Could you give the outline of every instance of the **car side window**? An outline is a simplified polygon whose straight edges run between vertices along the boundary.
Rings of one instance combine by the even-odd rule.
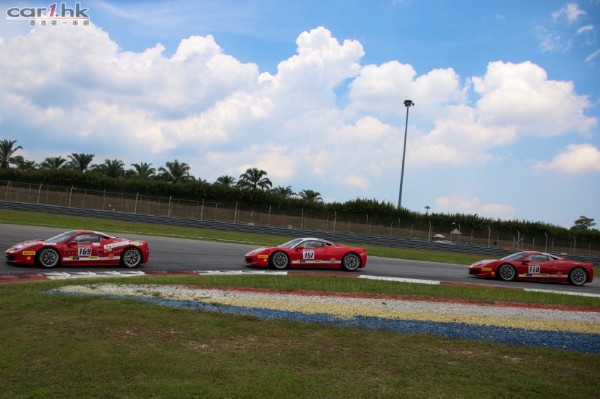
[[[99,242],[101,237],[96,234],[80,234],[74,238],[74,242],[75,241],[79,244],[81,244]]]
[[[322,243],[323,242],[312,240],[310,241],[306,241],[303,245],[304,248],[309,249],[321,248],[323,246]]]

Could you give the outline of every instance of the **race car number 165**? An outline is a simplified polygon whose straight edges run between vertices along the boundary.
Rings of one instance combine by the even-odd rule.
[[[78,256],[83,257],[87,257],[91,256],[92,248],[88,247],[81,247],[83,248],[78,248]]]

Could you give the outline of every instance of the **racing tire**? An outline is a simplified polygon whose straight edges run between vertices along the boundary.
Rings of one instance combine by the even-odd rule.
[[[59,265],[60,261],[60,254],[56,249],[52,248],[42,248],[37,254],[37,260],[38,264],[45,268],[53,268]]]
[[[584,269],[580,267],[576,267],[569,272],[568,279],[569,284],[576,286],[582,286],[587,282],[588,278],[587,273]]]
[[[272,254],[270,258],[270,265],[276,269],[281,270],[286,269],[289,265],[290,261],[288,255],[285,253],[281,251],[277,251]]]
[[[136,248],[128,248],[121,254],[121,265],[127,268],[134,268],[140,265],[142,261],[142,254],[140,250]]]
[[[348,253],[343,257],[342,262],[342,266],[345,270],[350,271],[356,271],[361,265],[361,260],[359,256],[357,254],[353,253]]]
[[[517,275],[516,270],[512,265],[508,264],[503,264],[498,267],[497,274],[498,278],[504,281],[511,281],[515,280],[516,276]]]

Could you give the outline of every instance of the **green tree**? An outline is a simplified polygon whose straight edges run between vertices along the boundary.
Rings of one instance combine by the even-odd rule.
[[[272,187],[272,183],[266,176],[267,172],[263,170],[259,170],[258,168],[248,168],[244,174],[240,175],[239,180],[237,184],[240,188],[251,189],[264,189],[268,190]]]
[[[224,185],[231,187],[235,185],[236,181],[235,177],[228,175],[224,175],[220,176],[216,179],[215,184]]]
[[[87,171],[95,155],[93,154],[77,153],[73,153],[67,156],[71,160],[67,163],[67,167],[78,171],[83,172]]]
[[[291,187],[292,186],[282,187],[284,186],[279,186],[272,189],[271,188],[271,192],[277,194],[281,195],[286,198],[289,198],[295,195],[296,195],[293,191]]]
[[[0,140],[0,169],[8,169],[10,165],[15,163],[14,155],[18,150],[22,150],[22,146],[14,146],[17,140],[2,139],[4,140]]]
[[[160,167],[159,170],[161,178],[169,182],[177,183],[180,182],[193,181],[196,179],[189,174],[191,167],[186,163],[182,162],[180,163],[176,158],[174,161],[165,163],[165,167]]]
[[[40,165],[41,168],[44,169],[58,170],[64,167],[67,160],[61,156],[57,156],[55,157],[47,157]]]
[[[309,189],[305,189],[298,193],[300,197],[308,202],[323,202],[323,200],[320,193]]]
[[[574,224],[571,228],[571,230],[584,230],[586,231],[592,229],[596,224],[593,218],[591,218],[584,216],[580,216],[575,222],[574,220]]]
[[[154,178],[156,175],[156,169],[151,166],[153,164],[143,162],[138,164],[136,163],[130,164],[133,168],[128,171],[128,175],[141,179],[146,180]]]
[[[100,173],[108,177],[123,177],[125,174],[125,170],[123,161],[116,159],[111,160],[106,158],[104,164],[93,165],[90,169],[95,172]]]
[[[32,160],[25,160],[22,156],[18,155],[18,156],[13,157],[13,163],[18,166],[16,167],[20,170],[23,171],[36,170],[38,166],[36,162]]]

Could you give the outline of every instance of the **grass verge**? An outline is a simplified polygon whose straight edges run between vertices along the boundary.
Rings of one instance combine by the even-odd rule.
[[[511,346],[492,343],[450,339],[424,334],[416,335],[309,324],[282,320],[270,321],[247,317],[168,308],[126,299],[47,295],[45,291],[62,285],[92,283],[99,280],[5,284],[0,286],[0,341],[2,345],[0,360],[0,397],[60,398],[244,398],[287,397],[349,398],[372,397],[386,398],[523,397],[555,397],[588,398],[597,396],[599,384],[593,376],[600,368],[600,355],[541,348]],[[203,276],[185,277],[136,278],[101,281],[123,283],[187,284],[205,286],[257,286],[286,290],[302,287],[315,290],[410,294],[410,285],[327,277],[278,277]]]

